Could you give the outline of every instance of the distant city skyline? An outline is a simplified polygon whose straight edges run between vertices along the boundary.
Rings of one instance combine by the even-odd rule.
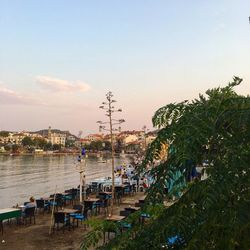
[[[69,131],[76,135],[81,129],[84,135],[98,132],[98,125],[96,121],[105,119],[103,111],[98,108],[105,99],[105,94],[109,91],[113,92],[117,108],[122,108],[123,113],[117,114],[117,118],[124,118],[127,122],[121,125],[123,130],[141,130],[144,125],[152,129],[151,118],[157,109],[171,102],[178,102],[186,99],[191,100],[210,88],[227,85],[234,75],[243,78],[242,85],[235,88],[237,92],[245,95],[250,93],[250,74],[249,67],[250,49],[249,0],[195,1],[150,1],[140,0],[114,1],[66,1],[62,0],[48,1],[15,0],[11,1],[2,0],[0,6],[0,130],[19,131],[23,130],[34,131],[51,127]]]

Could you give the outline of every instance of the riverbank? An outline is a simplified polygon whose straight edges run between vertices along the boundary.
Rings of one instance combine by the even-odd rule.
[[[56,231],[51,236],[49,233],[51,214],[46,213],[42,214],[36,214],[36,224],[27,226],[23,225],[17,225],[14,223],[10,225],[5,225],[4,229],[4,233],[1,237],[0,249],[9,250],[33,250],[37,249],[46,250],[74,250],[79,249],[84,234],[85,234],[91,229],[89,228],[85,229],[84,225],[79,224],[79,227],[69,231],[66,229],[64,234],[62,230]],[[121,203],[119,206],[115,205],[114,208],[114,214],[118,216],[120,211],[129,206],[134,206],[136,202],[144,196],[144,192],[139,192],[131,196],[127,196],[123,198]],[[89,218],[97,218],[104,219],[106,215],[103,214]],[[4,239],[4,243],[1,243],[3,241]],[[66,206],[69,208],[70,206]]]

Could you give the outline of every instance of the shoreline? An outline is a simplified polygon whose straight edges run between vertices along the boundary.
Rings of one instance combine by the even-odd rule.
[[[1,151],[0,155],[7,156],[49,156],[66,155],[79,155],[79,152],[48,152],[30,153],[8,153],[6,152],[2,153]],[[93,156],[100,157],[107,156],[111,155],[111,152],[104,152],[100,151],[102,152],[89,152],[88,151],[87,156]],[[115,156],[131,156],[136,155],[131,153],[130,154],[115,153]],[[100,156],[101,155],[103,156]]]

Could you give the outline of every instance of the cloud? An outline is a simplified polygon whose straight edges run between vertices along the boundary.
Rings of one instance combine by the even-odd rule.
[[[3,83],[4,82],[0,82],[0,104],[23,105],[37,105],[39,104],[38,101],[31,97],[26,95],[22,95],[21,93],[17,92],[6,87]]]
[[[66,92],[75,92],[79,91],[84,92],[88,91],[90,88],[91,87],[87,84],[83,82],[79,81],[69,81],[56,78],[48,76],[37,76],[36,79],[37,83],[39,84],[45,89],[53,91]]]

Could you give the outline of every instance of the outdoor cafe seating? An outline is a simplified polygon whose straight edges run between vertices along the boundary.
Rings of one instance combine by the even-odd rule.
[[[39,210],[39,213],[42,209],[43,215],[45,210],[49,211],[50,207],[49,209],[49,203],[47,202],[43,199],[37,199],[36,202],[36,207],[38,212]]]
[[[67,218],[67,215],[63,212],[55,212],[54,215],[54,223],[53,230],[54,232],[56,227],[58,231],[59,229],[60,224],[62,224],[63,233],[65,228],[66,227],[70,228],[70,221],[68,216]]]
[[[22,217],[25,225],[27,224],[27,219],[31,225],[32,222],[32,218],[33,218],[33,222],[34,224],[36,223],[35,218],[35,211],[36,207],[35,206],[33,207],[28,207],[24,209]]]
[[[97,216],[98,208],[99,204],[97,203],[101,200],[97,198],[96,199],[92,198],[88,198],[87,200],[84,200],[84,207],[88,213],[89,210],[91,213],[91,215],[96,214]]]
[[[78,211],[75,213],[71,213],[70,216],[73,220],[73,227],[74,229],[75,220],[77,223],[77,228],[78,226],[78,221],[80,221],[82,225],[82,222],[87,220],[88,218],[87,210],[85,209],[84,209],[83,205],[79,205],[81,204],[77,205],[74,205],[73,208],[74,209]]]

